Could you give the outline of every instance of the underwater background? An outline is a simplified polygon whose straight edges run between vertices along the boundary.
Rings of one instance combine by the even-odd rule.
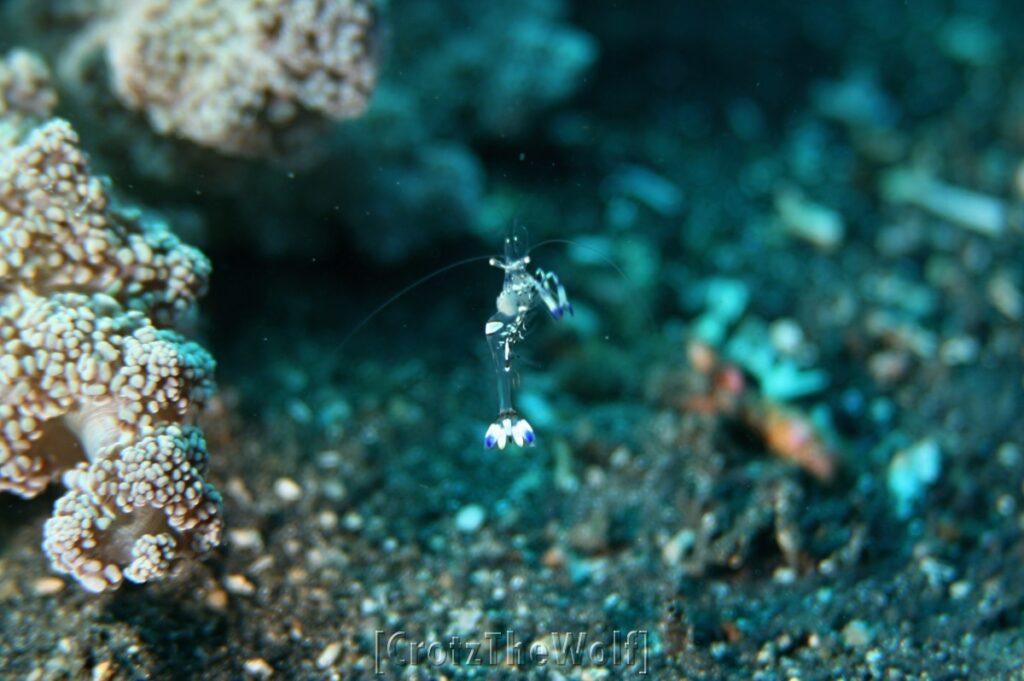
[[[1019,3],[991,0],[834,1],[680,0],[0,0],[0,679],[21,679],[1012,679],[1024,674],[1024,428],[1021,421],[1024,333],[1024,47]],[[503,256],[513,234],[530,246],[528,263]],[[498,399],[506,385],[516,412]]]

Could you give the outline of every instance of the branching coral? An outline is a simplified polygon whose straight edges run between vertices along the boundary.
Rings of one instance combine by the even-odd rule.
[[[249,155],[264,153],[273,149],[276,135],[313,115],[339,121],[363,113],[377,77],[373,43],[374,13],[371,0],[242,0],[144,0],[120,3],[108,25],[106,47],[112,87],[125,106],[145,112],[154,128],[163,133],[172,133],[228,154]]]
[[[42,63],[16,51],[0,64],[0,311],[0,489],[31,498],[59,478],[67,487],[45,528],[44,547],[56,570],[71,574],[93,592],[118,587],[124,578],[140,583],[166,574],[175,557],[205,552],[220,541],[219,495],[205,480],[208,453],[200,431],[185,424],[190,409],[213,393],[213,360],[205,350],[173,331],[156,326],[179,320],[205,288],[210,265],[201,253],[180,243],[161,223],[144,219],[138,210],[115,206],[103,182],[91,174],[72,128],[56,118],[32,127],[55,103]]]

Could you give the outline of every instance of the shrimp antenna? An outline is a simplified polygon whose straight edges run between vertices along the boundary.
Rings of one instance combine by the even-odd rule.
[[[588,251],[596,255],[612,268],[631,285],[635,287],[633,283],[625,273],[609,256],[599,249],[570,239],[552,238],[543,241],[537,244],[529,250],[533,251],[537,250],[544,246],[554,244],[564,244],[574,246]]]
[[[436,277],[453,269],[469,264],[481,261],[489,260],[492,256],[482,255],[467,258],[444,266],[418,279],[391,296],[366,316],[344,336],[335,349],[335,353],[340,352],[347,343],[373,319],[381,312],[400,298],[424,283]]]

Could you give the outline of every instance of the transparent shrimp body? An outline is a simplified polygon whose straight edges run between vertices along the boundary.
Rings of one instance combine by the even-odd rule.
[[[496,301],[496,311],[485,324],[485,333],[491,353],[497,382],[499,406],[498,416],[485,431],[484,442],[486,447],[503,449],[510,441],[521,447],[535,444],[535,434],[528,421],[517,413],[512,401],[512,366],[514,345],[524,338],[529,315],[542,304],[556,321],[561,320],[566,312],[573,313],[573,308],[557,275],[539,268],[531,274],[528,269],[530,262],[525,238],[516,233],[505,239],[503,259],[491,258],[490,264],[504,271],[503,288]]]

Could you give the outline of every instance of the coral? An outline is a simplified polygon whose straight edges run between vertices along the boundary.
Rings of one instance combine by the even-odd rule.
[[[54,118],[31,130],[24,141],[4,150],[0,170],[0,277],[8,287],[14,282],[40,293],[69,290],[107,293],[129,307],[167,321],[186,312],[204,291],[210,268],[207,259],[197,250],[181,243],[160,220],[144,219],[139,210],[116,208],[99,178],[90,174],[76,135],[68,123]]]
[[[204,481],[207,465],[206,444],[198,429],[172,425],[162,427],[123,448],[117,456],[105,458],[88,466],[81,464],[69,478],[69,491],[57,501],[53,517],[46,522],[44,546],[58,570],[73,574],[91,591],[101,591],[118,586],[124,577],[134,582],[144,582],[167,573],[174,559],[183,552],[203,553],[218,545],[220,537],[219,497],[215,489]]]
[[[161,222],[145,218],[139,210],[115,205],[103,180],[91,174],[71,125],[55,118],[39,123],[55,103],[44,65],[29,54],[13,51],[0,65],[0,303],[0,490],[32,498],[58,479],[67,487],[45,529],[44,547],[56,570],[74,575],[89,591],[117,588],[124,578],[139,582],[165,575],[175,558],[191,553],[202,554],[220,541],[219,495],[205,480],[208,453],[200,431],[185,424],[192,407],[205,401],[213,391],[213,359],[200,346],[161,326],[182,319],[205,288],[210,268],[205,256],[177,240]]]
[[[274,135],[312,113],[337,121],[363,113],[376,80],[376,62],[373,44],[374,12],[371,0],[290,0],[284,3],[270,0],[175,0],[146,0],[121,3],[108,23],[106,50],[112,87],[125,106],[145,112],[152,126],[160,133],[173,134],[227,154],[254,155],[270,152],[275,146]]]
[[[4,388],[0,410],[6,423],[0,441],[0,488],[32,497],[68,466],[61,448],[33,447],[47,435],[61,436],[52,420],[63,419],[61,425],[75,435],[75,457],[82,454],[90,461],[104,457],[110,448],[127,445],[126,437],[155,430],[162,422],[181,420],[193,402],[204,400],[212,391],[213,360],[197,345],[168,330],[157,330],[141,312],[124,310],[113,298],[100,294],[58,293],[46,298],[22,288],[5,294],[0,310],[0,339],[3,343],[0,359],[0,385]]]
[[[39,116],[47,116],[57,104],[57,95],[50,83],[48,72],[44,63],[29,51],[14,49],[0,65],[0,116],[30,115]]]
[[[365,110],[377,79],[377,13],[375,0],[51,0],[47,2],[13,2],[1,7],[0,31],[43,51],[57,66],[63,95],[67,95],[82,121],[108,123],[113,115],[119,130],[102,130],[111,139],[136,139],[144,127],[134,123],[115,102],[143,114],[156,133],[184,139],[230,156],[280,155],[309,151],[309,141],[324,129],[325,123],[358,116]],[[145,170],[145,158],[138,161]]]
[[[0,410],[6,425],[0,439],[0,488],[28,497],[38,494],[52,479],[61,476],[69,491],[59,499],[45,529],[44,546],[57,570],[72,574],[92,591],[118,587],[123,576],[139,582],[164,573],[169,561],[185,549],[202,552],[218,542],[220,530],[217,492],[204,482],[207,453],[202,437],[197,430],[177,425],[194,403],[203,401],[212,391],[213,361],[204,350],[171,331],[155,329],[139,311],[126,311],[108,296],[61,293],[45,298],[23,289],[6,295],[0,310],[0,337],[3,341],[0,378],[5,394]],[[162,559],[155,563],[141,549],[158,540]]]

